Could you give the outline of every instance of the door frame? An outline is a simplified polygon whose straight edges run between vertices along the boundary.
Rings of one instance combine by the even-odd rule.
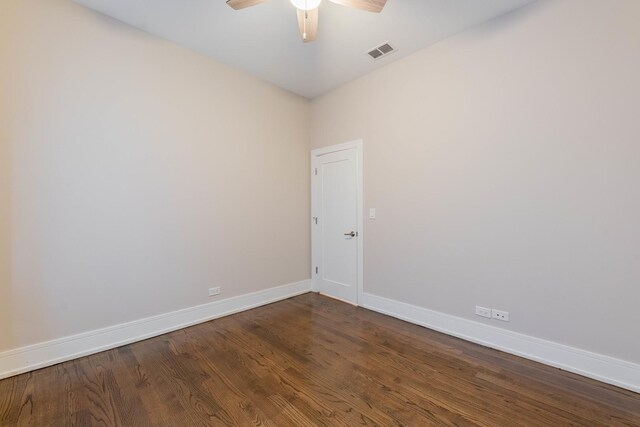
[[[364,287],[364,270],[363,266],[364,262],[364,199],[363,184],[364,180],[363,167],[363,140],[359,139],[345,143],[330,146],[312,150],[311,153],[311,202],[311,265],[312,291],[319,292],[319,285],[317,279],[316,268],[319,264],[319,257],[321,253],[320,241],[314,218],[318,216],[317,211],[320,205],[318,192],[319,188],[315,173],[318,163],[319,158],[324,155],[331,153],[353,149],[356,150],[357,205],[357,253],[357,298],[356,305],[362,305],[363,301]]]

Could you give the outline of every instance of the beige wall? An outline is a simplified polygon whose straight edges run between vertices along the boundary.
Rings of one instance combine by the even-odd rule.
[[[208,287],[222,285],[224,298],[309,278],[308,101],[203,57],[86,10],[68,0],[3,0],[0,6],[0,212],[0,351],[208,302]]]
[[[8,89],[7,84],[7,73],[9,68],[5,66],[7,59],[5,53],[5,37],[6,33],[2,15],[0,14],[0,341],[4,341],[1,337],[5,332],[10,330],[11,308],[10,269],[11,265],[10,258],[10,172],[9,121],[10,103],[6,94]]]
[[[640,3],[636,0],[560,0],[541,2],[440,43],[361,78],[312,102],[312,139],[314,148],[364,138],[365,151],[365,208],[377,207],[377,220],[365,223],[365,291],[386,297],[639,363],[640,347],[637,343],[640,321],[640,83]],[[473,316],[476,304],[510,311],[512,321],[507,324]]]

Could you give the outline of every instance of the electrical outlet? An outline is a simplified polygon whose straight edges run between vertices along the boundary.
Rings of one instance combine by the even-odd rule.
[[[476,306],[475,310],[475,314],[479,316],[490,318],[492,317],[492,311],[491,309],[479,306]]]
[[[507,322],[509,322],[509,312],[493,309],[492,312],[492,317],[495,319]]]
[[[214,287],[209,289],[209,296],[213,296],[220,295],[221,292],[221,288],[219,287]]]

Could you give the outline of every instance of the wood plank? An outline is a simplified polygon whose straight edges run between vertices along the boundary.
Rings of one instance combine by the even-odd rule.
[[[468,342],[389,317],[311,293],[115,349],[0,381],[0,426],[39,425],[99,425],[182,426],[241,425],[272,426],[433,425],[640,426],[640,395],[586,378]]]

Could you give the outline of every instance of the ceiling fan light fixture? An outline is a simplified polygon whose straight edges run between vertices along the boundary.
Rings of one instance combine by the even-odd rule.
[[[321,0],[290,0],[293,5],[298,9],[306,11],[312,10],[318,8],[321,2]]]

